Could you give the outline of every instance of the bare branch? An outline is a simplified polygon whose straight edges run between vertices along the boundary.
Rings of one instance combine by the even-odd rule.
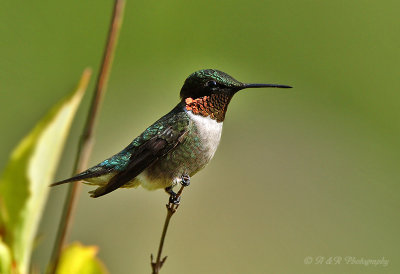
[[[92,150],[94,128],[96,123],[101,103],[105,93],[113,59],[115,48],[122,22],[125,2],[124,0],[115,0],[114,8],[106,46],[104,53],[101,67],[98,76],[94,93],[84,129],[79,145],[73,175],[81,172],[87,168],[88,160]],[[48,273],[55,274],[60,257],[61,252],[65,245],[67,237],[71,227],[77,202],[77,197],[80,190],[80,183],[74,183],[70,185],[64,207],[62,216],[53,250]]]
[[[166,219],[165,220],[163,229],[159,245],[157,256],[157,258],[155,262],[153,260],[153,254],[151,254],[151,260],[152,274],[158,274],[160,270],[165,262],[167,258],[167,256],[161,259],[162,255],[162,252],[166,235],[171,218],[173,215],[177,210],[180,204],[176,204],[170,203],[166,205],[167,211]],[[183,184],[176,195],[176,197],[179,201],[179,199],[182,194],[184,188]]]

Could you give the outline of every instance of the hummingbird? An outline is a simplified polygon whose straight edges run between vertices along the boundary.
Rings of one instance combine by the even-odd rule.
[[[206,166],[213,157],[220,142],[223,124],[229,103],[234,95],[241,90],[251,88],[291,88],[290,86],[274,84],[248,84],[240,82],[224,72],[214,69],[204,69],[195,72],[188,76],[180,91],[180,101],[173,109],[150,126],[121,151],[98,164],[70,178],[51,184],[54,186],[66,183],[81,181],[87,184],[99,186],[94,190],[89,192],[93,198],[102,196],[120,188],[135,188],[140,185],[146,189],[151,190],[163,188],[170,196],[170,203],[179,204],[179,198],[173,190],[177,183],[187,187],[190,183],[190,178]]]

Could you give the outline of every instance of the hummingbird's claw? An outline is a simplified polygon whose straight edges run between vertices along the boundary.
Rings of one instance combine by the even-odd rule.
[[[177,195],[173,190],[173,186],[168,186],[170,187],[166,187],[165,190],[170,196],[176,196]]]
[[[170,195],[169,199],[169,203],[171,204],[178,205],[180,204],[180,196],[177,196],[176,194],[174,195]]]
[[[182,175],[181,178],[181,182],[180,182],[182,186],[186,187],[190,185],[190,176],[186,174],[184,175]]]
[[[173,187],[171,186],[166,188],[165,187],[165,191],[170,195],[169,200],[169,204],[178,205],[180,204],[180,196],[179,196],[173,191]]]

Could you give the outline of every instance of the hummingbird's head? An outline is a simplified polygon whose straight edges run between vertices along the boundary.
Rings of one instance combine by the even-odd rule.
[[[212,69],[205,69],[194,72],[190,75],[185,81],[180,93],[182,99],[190,98],[195,99],[199,98],[213,94],[218,94],[222,93],[228,96],[232,96],[239,90],[243,88],[243,84],[235,79],[229,75],[221,71]]]
[[[279,88],[291,88],[290,86],[270,84],[246,84],[238,81],[229,75],[221,71],[213,69],[205,69],[194,72],[186,79],[180,93],[180,97],[186,104],[186,109],[191,111],[195,114],[199,114],[204,116],[208,116],[220,122],[224,120],[225,114],[229,103],[234,94],[240,90],[248,88],[274,87]]]

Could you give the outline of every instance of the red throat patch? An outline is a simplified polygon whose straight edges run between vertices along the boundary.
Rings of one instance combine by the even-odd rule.
[[[191,111],[196,115],[200,115],[205,117],[210,116],[210,118],[215,120],[221,123],[224,119],[227,107],[232,97],[222,94],[212,94],[212,95],[199,98],[196,99],[188,98],[185,99],[186,106],[186,110]]]

